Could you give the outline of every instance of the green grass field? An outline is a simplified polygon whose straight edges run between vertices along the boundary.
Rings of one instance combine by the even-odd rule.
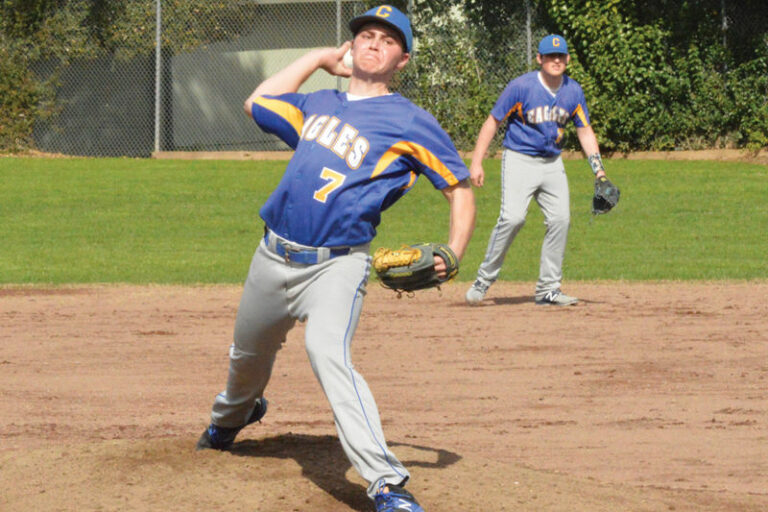
[[[250,259],[263,231],[258,210],[279,180],[285,161],[194,161],[119,159],[45,159],[0,157],[0,284],[133,283],[239,283],[244,279]],[[608,160],[609,177],[623,190],[619,206],[608,215],[591,216],[592,174],[583,160],[565,161],[571,189],[572,220],[564,272],[566,280],[683,280],[766,279],[768,275],[768,166],[714,161],[685,162]],[[398,246],[406,242],[447,240],[448,205],[444,198],[424,179],[403,199],[384,215],[374,246]],[[486,186],[476,191],[478,206],[477,227],[458,279],[473,280],[499,210],[499,160],[486,161]],[[545,225],[538,206],[532,202],[526,224],[508,253],[501,280],[535,281]]]

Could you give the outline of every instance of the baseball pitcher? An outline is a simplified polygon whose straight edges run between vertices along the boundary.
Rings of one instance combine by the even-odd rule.
[[[411,475],[387,445],[374,398],[365,380],[352,364],[351,344],[360,315],[371,265],[370,246],[382,213],[408,192],[421,175],[445,195],[450,207],[450,226],[447,245],[458,259],[462,258],[474,228],[475,206],[468,171],[448,136],[432,116],[389,88],[390,79],[409,62],[413,38],[409,19],[397,9],[383,4],[350,21],[354,40],[341,46],[311,51],[260,84],[245,103],[245,110],[263,130],[275,134],[296,150],[277,187],[260,210],[266,231],[253,257],[236,318],[226,389],[214,399],[210,424],[198,441],[198,448],[228,449],[242,428],[261,419],[268,409],[264,396],[277,352],[297,320],[306,322],[305,346],[313,369],[330,404],[340,441],[350,462],[369,484],[367,491],[378,511],[423,511],[412,494],[403,488]],[[350,79],[348,92],[327,89],[300,95],[297,89],[318,69]],[[438,273],[446,274],[446,261],[435,255],[432,262]],[[351,49],[352,69],[343,64],[346,50]],[[432,221],[425,211],[424,223]]]

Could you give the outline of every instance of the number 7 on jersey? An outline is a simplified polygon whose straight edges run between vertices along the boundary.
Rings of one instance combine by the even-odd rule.
[[[313,197],[316,200],[320,202],[325,203],[329,194],[342,185],[346,178],[346,176],[329,168],[324,167],[320,175],[321,178],[325,180],[329,180],[329,183],[314,192]]]

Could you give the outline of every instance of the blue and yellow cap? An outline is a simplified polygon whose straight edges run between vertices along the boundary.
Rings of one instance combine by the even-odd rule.
[[[363,14],[352,19],[348,24],[354,36],[366,23],[374,22],[386,24],[394,29],[401,37],[405,52],[409,53],[412,51],[413,39],[411,25],[408,17],[398,9],[389,5],[381,5],[368,10]]]
[[[553,54],[557,53],[562,54],[568,54],[568,47],[564,37],[556,34],[545,36],[538,45],[538,53],[542,55]]]

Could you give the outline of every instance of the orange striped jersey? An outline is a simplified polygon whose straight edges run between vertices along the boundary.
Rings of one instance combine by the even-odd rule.
[[[437,190],[453,185],[469,177],[469,172],[451,140],[434,117],[399,94],[395,94],[351,100],[346,93],[334,90],[322,90],[307,94],[294,93],[256,98],[251,106],[252,117],[264,131],[275,134],[295,150],[279,184],[260,210],[260,215],[270,229],[280,236],[301,244],[316,247],[336,247],[360,245],[373,239],[383,211],[392,205],[413,187],[418,177],[424,175]],[[431,213],[425,211],[422,222],[432,222]]]
[[[539,77],[539,71],[532,71],[510,81],[497,100],[491,112],[496,120],[507,123],[503,146],[515,151],[534,156],[554,156],[561,153],[560,145],[566,124],[570,120],[578,127],[590,126],[589,115],[583,91],[579,83],[564,74],[560,88],[554,93],[545,86]]]

